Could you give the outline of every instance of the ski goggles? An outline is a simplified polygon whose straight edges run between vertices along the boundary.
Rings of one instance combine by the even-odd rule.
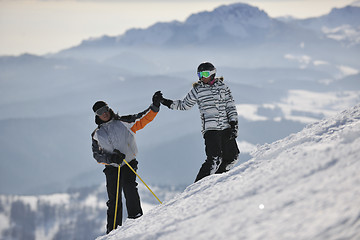
[[[215,69],[211,71],[202,71],[197,73],[200,80],[202,78],[207,78],[216,73],[216,69]]]
[[[96,115],[100,116],[106,112],[109,112],[110,108],[106,105],[100,108],[95,112],[96,114]]]

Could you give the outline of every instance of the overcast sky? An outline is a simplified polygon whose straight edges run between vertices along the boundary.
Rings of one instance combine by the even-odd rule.
[[[210,11],[221,5],[239,2],[231,0],[159,0],[155,1],[149,0],[62,0],[0,0],[0,55],[16,55],[26,53],[36,54],[40,55],[61,50],[78,44],[85,39],[107,35],[113,36],[122,34],[129,28],[145,28],[159,21],[164,22],[175,20],[183,21],[191,14],[206,10]],[[326,14],[334,7],[343,7],[354,2],[353,0],[244,0],[240,1],[260,8],[273,17],[289,15],[299,18],[304,18]]]

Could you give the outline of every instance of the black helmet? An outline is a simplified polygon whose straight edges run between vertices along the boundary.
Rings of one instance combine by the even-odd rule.
[[[215,68],[213,64],[209,62],[204,62],[200,64],[197,69],[197,72],[206,71],[210,71],[215,70]]]
[[[210,72],[210,74],[212,81],[215,77],[216,73],[216,69],[212,63],[208,62],[204,62],[200,64],[197,69],[197,73],[200,81],[202,77],[202,74],[199,72],[208,71]],[[207,74],[209,74],[208,72]]]

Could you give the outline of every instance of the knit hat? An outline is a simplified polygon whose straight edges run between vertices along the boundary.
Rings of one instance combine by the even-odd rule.
[[[92,108],[95,113],[98,109],[99,109],[107,105],[104,101],[97,101],[93,106]]]

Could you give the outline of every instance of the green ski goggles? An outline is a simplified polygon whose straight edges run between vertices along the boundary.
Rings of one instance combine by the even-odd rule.
[[[215,69],[211,71],[202,71],[197,73],[200,80],[202,78],[207,78],[216,73],[216,69]]]

